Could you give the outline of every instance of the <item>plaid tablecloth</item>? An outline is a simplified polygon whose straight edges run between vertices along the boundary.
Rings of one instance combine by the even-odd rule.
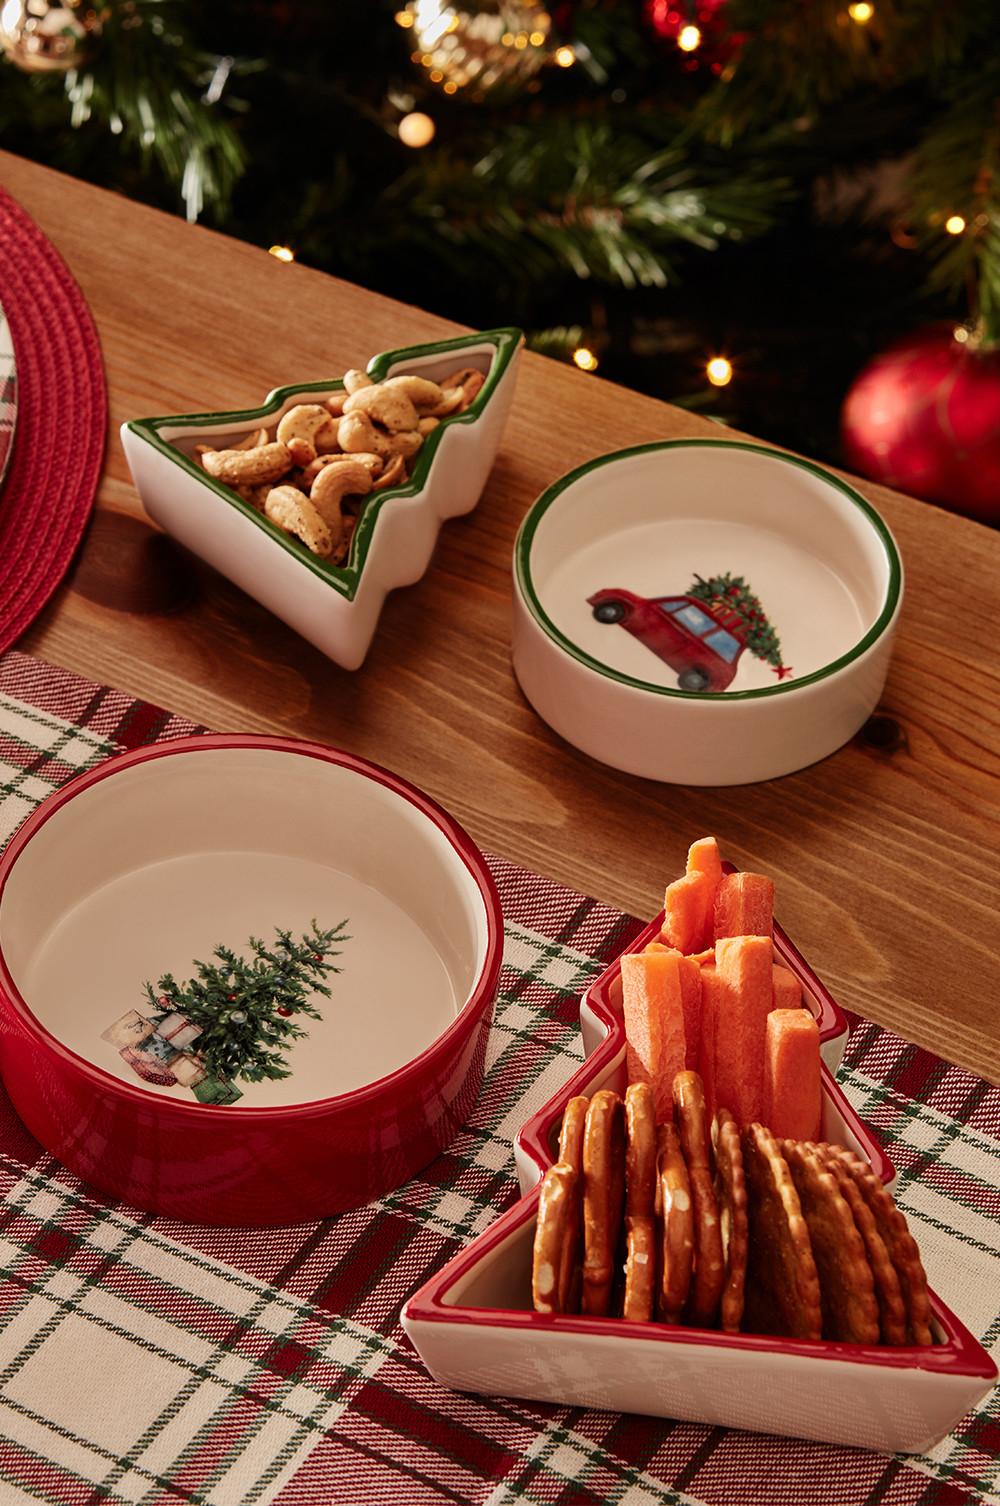
[[[939,1506],[1000,1499],[1000,1407],[995,1396],[927,1457],[886,1456],[681,1423],[445,1392],[431,1380],[400,1329],[398,1310],[408,1294],[517,1196],[510,1139],[580,1059],[577,993],[635,933],[640,923],[495,858],[506,919],[505,960],[481,1103],[455,1142],[426,1172],[378,1203],[321,1223],[252,1233],[184,1226],[93,1198],[28,1136],[0,1092],[0,1505],[140,1503],[148,1506],[326,1506],[342,1503],[596,1506],[600,1503],[827,1506]],[[989,1348],[1000,1342],[1000,1091],[856,1018],[841,1076],[849,1096],[886,1143],[900,1173],[898,1196],[922,1247],[932,1283]],[[52,788],[118,749],[189,733],[189,722],[13,652],[0,660],[0,843]]]

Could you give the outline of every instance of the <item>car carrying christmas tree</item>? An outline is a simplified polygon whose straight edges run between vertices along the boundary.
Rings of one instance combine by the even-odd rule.
[[[706,579],[697,574],[688,591],[689,596],[707,603],[717,612],[728,614],[730,625],[736,627],[745,646],[758,658],[771,665],[780,681],[793,672],[782,661],[780,639],[768,619],[759,599],[750,589],[744,577],[727,573]]]
[[[339,944],[347,940],[345,920],[331,930],[320,930],[316,924],[296,941],[288,930],[277,928],[273,945],[251,936],[244,957],[222,944],[214,949],[212,962],[195,961],[195,976],[182,984],[167,972],[155,984],[145,983],[146,1005],[126,1013],[101,1036],[117,1048],[123,1060],[146,1082],[164,1087],[189,1086],[199,1103],[231,1105],[243,1095],[233,1079],[255,1082],[285,1078],[291,1073],[284,1053],[292,1042],[307,1035],[296,1017],[323,1018],[313,1002],[314,995],[331,996],[325,977],[342,970],[331,960],[340,955]]]

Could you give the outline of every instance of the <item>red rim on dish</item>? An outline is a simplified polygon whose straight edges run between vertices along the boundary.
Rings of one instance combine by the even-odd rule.
[[[0,288],[13,343],[18,382],[18,421],[10,463],[0,500],[0,653],[18,638],[39,613],[67,571],[91,513],[103,459],[107,425],[106,391],[97,332],[83,295],[55,248],[15,200],[0,188]]]

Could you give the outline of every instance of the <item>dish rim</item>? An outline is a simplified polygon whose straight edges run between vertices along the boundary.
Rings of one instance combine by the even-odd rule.
[[[446,1055],[453,1041],[465,1035],[468,1018],[480,1014],[495,997],[503,951],[503,922],[498,890],[482,853],[465,830],[439,803],[401,776],[358,755],[320,743],[276,735],[248,734],[197,734],[134,749],[110,757],[71,780],[47,797],[24,821],[0,856],[0,903],[17,860],[39,830],[74,798],[123,770],[163,757],[245,749],[298,755],[337,765],[381,785],[414,807],[442,834],[471,876],[479,892],[486,924],[486,942],[483,960],[473,984],[452,1021],[420,1052],[395,1070],[343,1093],[281,1105],[243,1107],[237,1110],[240,1124],[272,1123],[283,1118],[307,1119],[344,1111],[397,1092],[404,1095],[411,1082],[422,1082],[425,1066]],[[0,1009],[5,1001],[34,1040],[103,1091],[109,1091],[146,1110],[173,1116],[218,1116],[218,1106],[160,1097],[118,1078],[69,1047],[37,1018],[10,973],[0,928]]]
[[[855,488],[825,468],[788,452],[748,441],[706,437],[654,441],[603,454],[572,469],[544,490],[530,507],[519,528],[514,547],[514,575],[517,592],[534,622],[553,643],[589,670],[627,688],[680,700],[713,703],[756,701],[792,693],[832,677],[862,657],[890,629],[901,604],[903,577],[902,561],[890,529],[875,508]],[[875,622],[850,650],[809,674],[777,684],[739,691],[687,691],[644,680],[617,670],[590,655],[557,627],[542,605],[533,582],[530,563],[531,546],[542,519],[560,495],[592,470],[640,455],[681,449],[724,448],[768,457],[804,470],[843,495],[862,512],[882,546],[890,571],[883,602]]]
[[[184,426],[195,430],[232,421],[233,427],[252,427],[279,410],[290,396],[322,392],[328,395],[343,389],[343,378],[288,384],[270,390],[261,405],[246,409],[158,416],[129,420],[122,427],[143,440],[202,485],[270,535],[278,544],[351,603],[355,599],[371,551],[376,525],[386,501],[417,497],[424,491],[445,428],[476,423],[485,410],[522,343],[524,334],[518,327],[508,326],[398,348],[376,354],[365,369],[377,382],[402,361],[467,349],[476,345],[493,344],[495,353],[482,388],[465,411],[443,419],[422,444],[410,479],[403,485],[369,493],[359,514],[345,565],[334,565],[314,554],[294,536],[287,534],[221,482],[212,477],[160,433],[161,428]]]

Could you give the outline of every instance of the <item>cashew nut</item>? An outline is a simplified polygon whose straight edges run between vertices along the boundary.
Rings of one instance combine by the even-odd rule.
[[[267,493],[270,489],[269,483],[260,485],[237,486],[235,490],[240,497],[257,511],[263,512]]]
[[[440,419],[432,415],[428,415],[420,418],[418,422],[418,431],[423,438],[427,436],[439,425]]]
[[[343,376],[343,386],[348,395],[352,395],[359,390],[373,385],[372,379],[366,372],[356,369],[350,369]]]
[[[439,384],[423,377],[405,374],[387,378],[381,385],[386,388],[398,389],[406,394],[417,408],[433,408],[442,398],[442,390]]]
[[[423,435],[417,430],[412,431],[404,431],[391,435],[388,440],[388,446],[391,452],[401,455],[407,461],[413,459],[423,445]]]
[[[316,555],[323,558],[330,556],[339,540],[339,527],[335,537],[327,523],[308,497],[293,486],[283,485],[269,490],[265,502],[265,515],[287,532],[294,534]]]
[[[237,443],[233,444],[228,448],[239,450],[247,450],[262,446],[268,442],[269,435],[266,428],[261,427],[252,431]]]
[[[442,386],[446,388],[461,388],[463,395],[462,411],[472,403],[485,383],[485,375],[476,368],[466,368],[458,371],[443,380]]]
[[[382,473],[374,483],[373,490],[381,489],[401,483],[406,480],[405,462],[402,454],[395,454]]]
[[[352,412],[341,418],[337,431],[337,436],[341,449],[346,453],[374,453],[384,455],[388,453],[387,437],[377,431],[366,413],[362,412]]]
[[[444,387],[442,391],[442,398],[432,409],[428,410],[428,415],[439,419],[447,417],[460,410],[464,402],[464,390],[459,386]]]
[[[345,391],[338,391],[324,401],[324,405],[333,416],[339,418],[343,412],[343,405],[346,399],[349,394]]]
[[[332,551],[342,557],[339,547],[344,540],[345,520],[343,512],[343,500],[350,495],[358,496],[367,494],[372,489],[372,477],[368,468],[361,463],[348,461],[343,463],[325,467],[314,481],[310,495],[310,503],[329,530],[332,543]]]
[[[292,465],[292,457],[288,446],[281,442],[270,442],[249,450],[208,450],[201,457],[203,468],[214,478],[232,486],[261,484],[276,481],[286,474]]]
[[[303,466],[314,460],[322,442],[329,448],[336,442],[336,428],[333,417],[324,406],[317,404],[300,404],[293,407],[284,414],[277,427],[277,440],[287,445],[295,464]]]
[[[350,395],[344,406],[345,415],[357,412],[363,412],[390,432],[411,431],[415,429],[418,421],[417,411],[409,397],[399,389],[380,384],[359,389]]]
[[[362,452],[354,454],[345,454],[339,452],[320,456],[299,472],[302,486],[307,490],[311,489],[312,484],[323,469],[332,464],[357,462],[363,464],[372,476],[379,474],[385,462],[379,454]]]

